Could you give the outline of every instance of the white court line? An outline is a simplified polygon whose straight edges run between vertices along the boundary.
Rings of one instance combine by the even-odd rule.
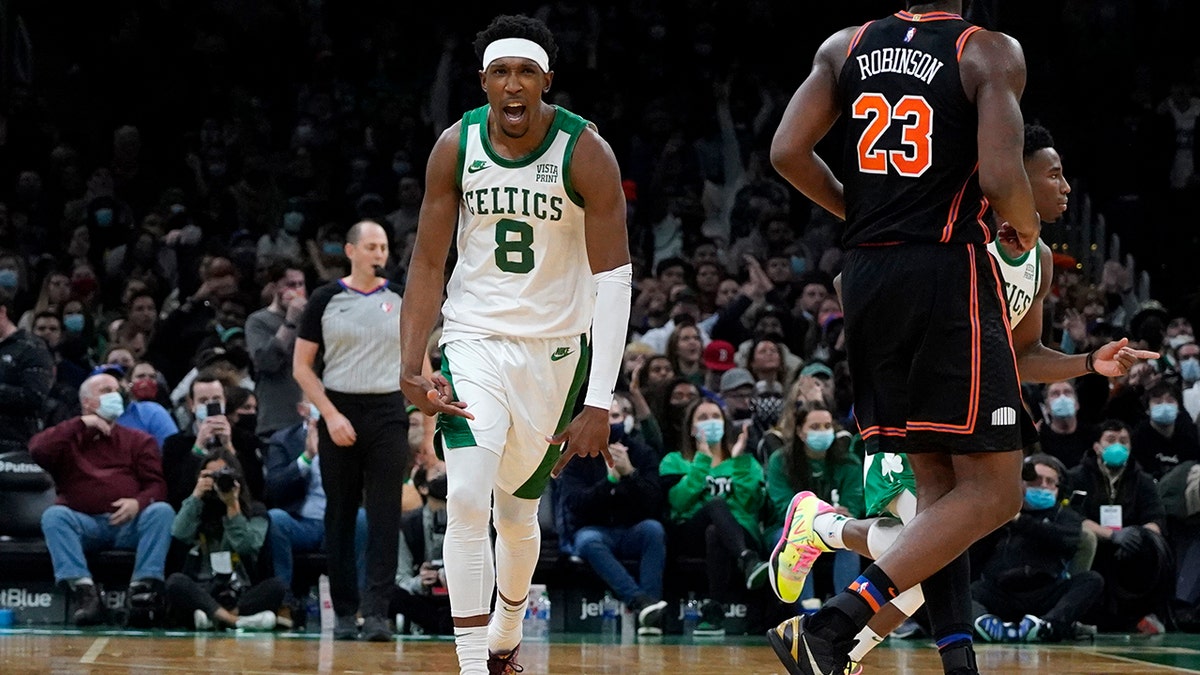
[[[1092,653],[1112,659],[1142,666],[1146,666],[1163,669],[1171,672],[1184,673],[1198,673],[1199,671],[1189,668],[1156,663],[1118,655],[1103,651],[1096,650]]]
[[[96,639],[80,659],[80,663],[93,664],[104,650],[111,638],[102,637]]]

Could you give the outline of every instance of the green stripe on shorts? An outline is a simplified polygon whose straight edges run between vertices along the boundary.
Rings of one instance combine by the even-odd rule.
[[[590,362],[590,350],[586,334],[580,337],[580,352],[570,389],[556,428],[556,434],[561,432],[569,425]],[[549,445],[542,461],[531,477],[519,488],[514,492],[514,496],[524,499],[537,499],[541,497],[549,481],[550,472],[561,455],[560,444]]]
[[[436,426],[437,432],[436,436],[439,441],[435,443],[436,449],[466,447],[478,445],[466,417],[459,416],[439,414]],[[444,349],[442,353],[441,370],[442,374],[450,384],[453,399],[458,401],[458,396],[453,384],[453,378],[450,367],[450,361]],[[439,452],[438,457],[444,459],[444,452]]]

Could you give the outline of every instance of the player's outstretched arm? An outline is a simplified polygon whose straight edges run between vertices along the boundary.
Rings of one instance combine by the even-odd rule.
[[[1109,343],[1088,354],[1069,355],[1047,347],[1041,342],[1044,300],[1048,295],[1052,286],[1053,274],[1052,251],[1040,241],[1037,254],[1041,256],[1041,267],[1045,272],[1033,301],[1023,320],[1012,329],[1013,343],[1017,358],[1018,371],[1023,382],[1045,383],[1058,382],[1081,376],[1090,372],[1096,372],[1108,377],[1118,377],[1126,374],[1137,361],[1158,358],[1158,353],[1129,348],[1127,339]]]
[[[419,215],[417,236],[408,273],[408,280],[401,309],[401,389],[410,403],[417,406],[428,416],[441,413],[471,418],[463,404],[453,401],[448,384],[439,376],[428,375],[424,372],[427,359],[427,343],[437,318],[443,293],[445,264],[457,220],[460,195],[456,174],[460,127],[461,122],[447,129],[440,137],[430,155],[426,176],[426,188]]]
[[[777,172],[804,195],[839,218],[845,219],[845,201],[843,187],[825,162],[815,152],[816,145],[828,132],[840,115],[837,98],[837,79],[846,58],[849,46],[857,27],[852,27],[839,32],[827,39],[817,51],[811,72],[794,94],[787,106],[771,143],[770,159]]]

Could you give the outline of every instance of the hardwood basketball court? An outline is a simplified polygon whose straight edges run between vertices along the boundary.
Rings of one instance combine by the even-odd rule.
[[[296,673],[457,673],[451,640],[408,638],[391,643],[334,642],[317,634],[205,633],[19,629],[0,631],[0,673],[7,675],[42,673],[70,674],[233,673],[259,674]],[[718,642],[686,644],[676,637],[625,645],[598,645],[598,636],[555,635],[551,644],[528,642],[521,649],[525,673],[707,675],[784,673],[764,639],[737,637]],[[1088,674],[1200,673],[1200,635],[1175,634],[1151,638],[1102,635],[1095,643],[1046,646],[979,645],[978,653],[981,672],[998,674],[1023,673]],[[892,641],[872,653],[865,673],[941,674],[937,653],[924,641]]]

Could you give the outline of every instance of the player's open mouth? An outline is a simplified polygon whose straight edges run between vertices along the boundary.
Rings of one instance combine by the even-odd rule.
[[[517,103],[511,103],[504,106],[503,111],[508,122],[514,124],[518,123],[523,119],[526,109],[525,105]]]

